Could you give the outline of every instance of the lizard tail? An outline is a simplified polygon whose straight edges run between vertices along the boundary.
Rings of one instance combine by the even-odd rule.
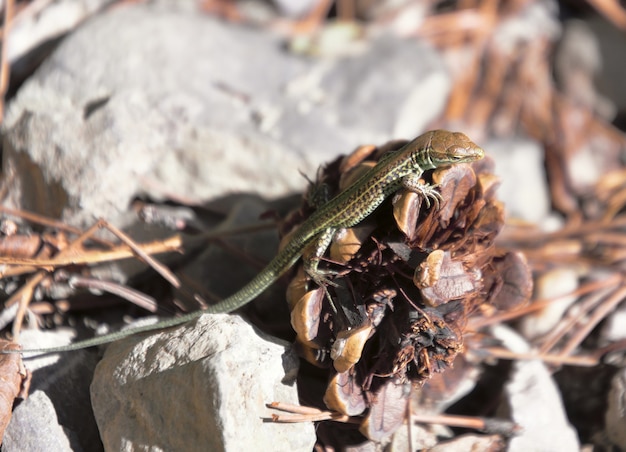
[[[16,350],[0,350],[0,354],[23,353],[41,355],[55,353],[74,351],[110,343],[140,333],[164,329],[180,325],[196,319],[205,314],[229,313],[243,306],[255,298],[279,278],[282,272],[273,271],[273,268],[282,268],[270,262],[267,268],[261,272],[239,291],[216,304],[209,306],[205,309],[188,313],[184,315],[163,320],[155,323],[106,334],[71,344],[56,347]]]

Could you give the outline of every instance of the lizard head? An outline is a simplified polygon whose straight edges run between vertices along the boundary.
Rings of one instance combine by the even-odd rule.
[[[474,143],[465,135],[459,132],[451,132],[443,130],[435,130],[423,135],[428,141],[429,157],[434,166],[442,166],[460,163],[467,163],[482,159],[484,156],[484,150]]]

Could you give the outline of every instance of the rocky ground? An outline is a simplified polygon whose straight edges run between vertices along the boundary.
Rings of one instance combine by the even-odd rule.
[[[238,21],[221,18],[209,4],[226,17],[232,6],[207,1],[202,11],[195,1],[118,2],[65,0],[34,16],[15,23],[9,55],[15,75],[24,79],[9,96],[2,126],[3,206],[34,212],[85,230],[100,217],[128,232],[138,243],[164,239],[178,231],[228,230],[256,223],[268,211],[279,218],[298,206],[308,178],[314,181],[319,166],[364,145],[411,138],[426,130],[441,127],[465,131],[487,151],[500,182],[496,195],[506,205],[507,223],[547,232],[566,230],[574,216],[582,223],[606,205],[593,203],[600,182],[619,188],[623,177],[603,178],[613,169],[618,176],[626,142],[618,127],[626,106],[621,69],[610,55],[624,51],[625,40],[602,18],[583,10],[585,20],[566,16],[567,5],[549,1],[534,2],[498,29],[501,46],[537,41],[553,43],[555,86],[568,99],[578,99],[606,128],[584,129],[586,113],[570,110],[562,127],[590,139],[564,155],[562,169],[574,195],[558,198],[548,139],[535,133],[543,117],[527,113],[514,121],[496,112],[480,123],[477,102],[464,109],[473,117],[453,116],[449,99],[459,99],[458,73],[471,69],[466,55],[447,51],[414,32],[427,10],[419,1],[393,16],[384,1],[360,27],[325,25],[321,31],[304,35],[286,31],[300,13],[293,3],[238,2]],[[265,404],[275,401],[292,404],[303,403],[307,375],[317,375],[297,356],[282,284],[278,284],[242,316],[214,315],[171,330],[128,338],[101,351],[87,350],[24,361],[33,374],[29,397],[16,405],[1,448],[6,451],[71,450],[330,450],[337,436],[310,422],[283,424],[266,422],[273,413]],[[453,406],[451,413],[505,419],[522,427],[515,437],[420,423],[375,442],[351,431],[345,450],[517,450],[568,451],[600,445],[624,448],[623,357],[619,351],[590,369],[537,360],[501,360],[480,354],[468,341],[466,363],[456,363],[455,392],[430,405],[424,402],[435,383],[418,390],[429,415]],[[595,265],[586,253],[592,246],[541,260],[531,241],[506,233],[498,246],[511,252],[526,251],[535,283],[535,300],[574,294],[513,324],[500,323],[480,332],[521,358],[541,348],[535,341],[546,336],[580,298],[574,292],[586,282],[621,273],[620,266]],[[26,348],[63,344],[89,334],[97,326],[114,329],[146,312],[96,290],[79,290],[58,274],[34,293],[32,301],[52,307],[21,330],[20,342]],[[227,240],[227,246],[207,246],[188,255],[162,258],[191,286],[222,297],[235,291],[273,257],[279,244],[275,229],[266,229]],[[156,299],[162,315],[199,306],[180,304],[180,295],[136,259],[91,266],[75,273],[134,287]],[[623,340],[623,314],[617,308],[578,352],[582,355]],[[54,40],[32,52],[34,30],[48,30]],[[24,280],[16,276],[2,283],[6,300]],[[543,87],[528,84],[525,91],[517,85],[517,100]],[[534,242],[547,246],[572,237],[537,238]],[[621,212],[617,194],[606,211]],[[103,302],[97,310],[83,302],[98,298]],[[37,324],[57,324],[53,331],[42,331]],[[33,70],[32,58],[43,61]]]

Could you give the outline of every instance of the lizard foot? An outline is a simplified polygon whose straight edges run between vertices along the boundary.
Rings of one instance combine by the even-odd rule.
[[[436,190],[441,184],[427,184],[413,178],[409,177],[403,180],[403,186],[411,191],[421,195],[424,197],[428,209],[431,207],[431,199],[438,210],[440,207],[440,205],[443,200],[442,195]]]

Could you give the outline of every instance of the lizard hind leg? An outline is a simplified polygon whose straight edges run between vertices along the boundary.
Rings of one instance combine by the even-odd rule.
[[[430,184],[422,182],[419,176],[413,174],[405,177],[402,180],[402,186],[407,189],[423,196],[426,202],[428,209],[431,205],[431,199],[438,210],[442,201],[442,195],[436,190],[440,184]]]

